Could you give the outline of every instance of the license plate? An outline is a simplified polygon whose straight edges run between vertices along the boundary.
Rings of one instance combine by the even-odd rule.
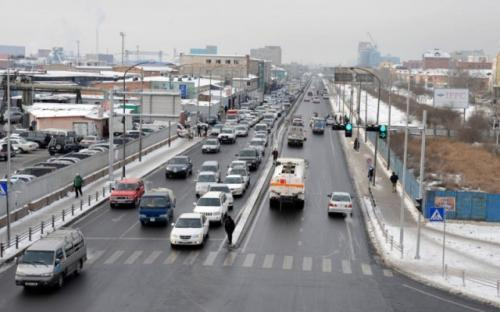
[[[150,218],[150,222],[155,222],[155,218]]]
[[[26,282],[25,285],[28,286],[36,286],[39,284],[36,282]]]

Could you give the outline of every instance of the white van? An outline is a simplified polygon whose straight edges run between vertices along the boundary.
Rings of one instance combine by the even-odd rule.
[[[80,274],[83,268],[83,264],[87,259],[87,253],[86,244],[83,235],[80,230],[69,228],[62,228],[53,232],[36,242],[26,249],[23,255],[19,258],[15,275],[15,279],[16,285],[27,287],[41,287],[53,286],[62,287],[66,277],[72,274]]]

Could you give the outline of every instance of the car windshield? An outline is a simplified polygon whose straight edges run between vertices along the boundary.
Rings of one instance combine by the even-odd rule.
[[[228,128],[225,128],[224,130],[223,128],[221,132],[227,134],[232,134],[233,132],[233,130]]]
[[[216,180],[215,175],[200,175],[198,179],[198,182],[216,182]]]
[[[140,202],[140,206],[146,208],[164,208],[168,206],[169,206],[170,202],[169,203],[169,198],[164,196],[143,196]]]
[[[218,198],[203,197],[198,200],[197,206],[220,206],[220,199]]]
[[[242,168],[235,168],[231,170],[231,174],[235,174],[243,176],[246,176],[247,174],[246,170]]]
[[[342,202],[350,202],[350,197],[346,195],[333,194],[332,199],[333,201]]]
[[[22,259],[21,263],[26,264],[31,264],[38,265],[36,264],[47,265],[52,265],[54,261],[54,252],[52,251],[41,251],[29,250],[27,251],[26,251],[22,258]]]
[[[224,183],[229,184],[240,184],[242,183],[242,179],[239,177],[227,177],[224,182]]]
[[[250,145],[255,146],[264,146],[265,144],[265,142],[261,140],[252,140],[250,143]]]
[[[245,126],[239,126],[235,128],[238,130],[244,130],[242,131],[246,130],[246,127]]]
[[[205,165],[201,167],[200,171],[204,171],[215,172],[217,171],[217,166],[207,165]]]
[[[228,193],[230,192],[229,188],[226,186],[211,186],[210,189],[210,191],[217,191],[221,192]]]
[[[201,220],[198,218],[179,218],[176,223],[175,226],[177,228],[201,228],[202,226]]]
[[[323,120],[315,120],[314,123],[314,127],[324,127],[325,125],[325,121]]]
[[[187,164],[188,162],[186,158],[174,158],[169,161],[169,164]]]
[[[240,152],[240,156],[247,157],[251,156],[255,156],[256,155],[256,151],[254,150],[243,150]]]
[[[214,140],[208,140],[204,143],[207,145],[217,145],[218,141]]]
[[[134,190],[138,188],[138,184],[136,183],[117,183],[115,187],[116,190]]]
[[[267,126],[263,125],[256,125],[255,129],[256,131],[263,130],[267,131]]]

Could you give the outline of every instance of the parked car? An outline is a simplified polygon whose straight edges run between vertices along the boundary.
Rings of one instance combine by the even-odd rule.
[[[192,175],[193,171],[193,166],[191,160],[188,156],[175,156],[167,162],[166,169],[166,178],[172,178],[181,176],[185,178],[189,175]]]
[[[24,115],[21,111],[13,109],[15,108],[11,106],[11,110],[9,115],[9,111],[5,111],[4,116],[3,114],[4,121],[8,121],[7,120],[10,114],[10,122],[13,123],[19,123],[23,119]]]
[[[37,143],[30,141],[25,140],[25,139],[20,137],[20,138],[11,137],[10,140],[11,145],[16,149],[17,148],[19,152],[26,153],[31,152],[37,150],[39,146]],[[7,143],[7,139],[4,139],[0,142],[4,143]]]
[[[97,136],[85,136],[79,143],[81,147],[87,148],[94,144],[102,143],[106,141]]]
[[[144,184],[142,179],[134,178],[126,178],[120,180],[113,185],[110,197],[110,207],[113,208],[120,206],[128,206],[137,207],[145,191]]]
[[[51,140],[51,136],[49,134],[39,131],[26,131],[28,132],[23,132],[19,133],[19,136],[29,141],[35,142],[38,143],[39,147],[42,148],[47,148],[47,147]]]
[[[63,168],[70,165],[69,163],[65,162],[43,162],[35,164],[36,167],[54,167],[58,169]]]
[[[33,167],[29,167],[21,169],[16,171],[16,174],[28,175],[32,175],[38,177],[39,177],[57,170],[57,167],[47,167],[39,166],[35,166]]]
[[[56,153],[65,154],[71,152],[76,152],[80,150],[80,146],[76,141],[75,137],[71,136],[64,136],[56,135],[58,136],[53,136],[51,140],[48,145],[49,154],[51,155],[55,155]]]
[[[180,245],[192,245],[203,246],[205,242],[209,235],[209,221],[207,217],[203,214],[199,213],[182,213],[178,218],[176,222],[172,224],[172,229],[170,233],[170,243],[172,247]]]
[[[228,211],[228,202],[227,198],[223,192],[208,192],[199,198],[198,202],[194,203],[195,206],[193,212],[198,213],[205,215],[210,222],[219,222],[221,225]]]
[[[81,160],[92,156],[89,154],[77,152],[73,152],[71,153],[70,153],[63,155],[64,157],[77,158]]]
[[[0,143],[0,159],[7,161],[8,157],[8,144],[6,143]],[[10,149],[10,156],[12,157],[16,156],[16,153],[13,146],[11,144]]]

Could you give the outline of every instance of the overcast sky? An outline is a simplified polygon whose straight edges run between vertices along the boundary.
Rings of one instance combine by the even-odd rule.
[[[190,47],[203,47],[207,44],[217,45],[222,53],[248,54],[251,48],[267,45],[281,45],[283,52],[283,62],[297,61],[302,63],[341,64],[346,65],[355,61],[358,41],[368,41],[367,32],[371,33],[382,53],[400,56],[403,60],[419,58],[425,50],[439,47],[448,51],[463,49],[483,49],[492,56],[500,47],[500,0],[263,0],[19,0],[12,1],[0,0],[0,20],[3,26],[0,35],[0,44],[25,45],[29,53],[36,52],[38,48],[49,48],[62,45],[66,50],[76,51],[76,41],[80,39],[81,53],[96,52],[96,28],[99,29],[99,52],[119,55],[121,47],[120,30],[126,33],[126,49],[135,50],[138,44],[141,50],[162,50],[171,56],[175,47],[179,51],[188,51]]]

